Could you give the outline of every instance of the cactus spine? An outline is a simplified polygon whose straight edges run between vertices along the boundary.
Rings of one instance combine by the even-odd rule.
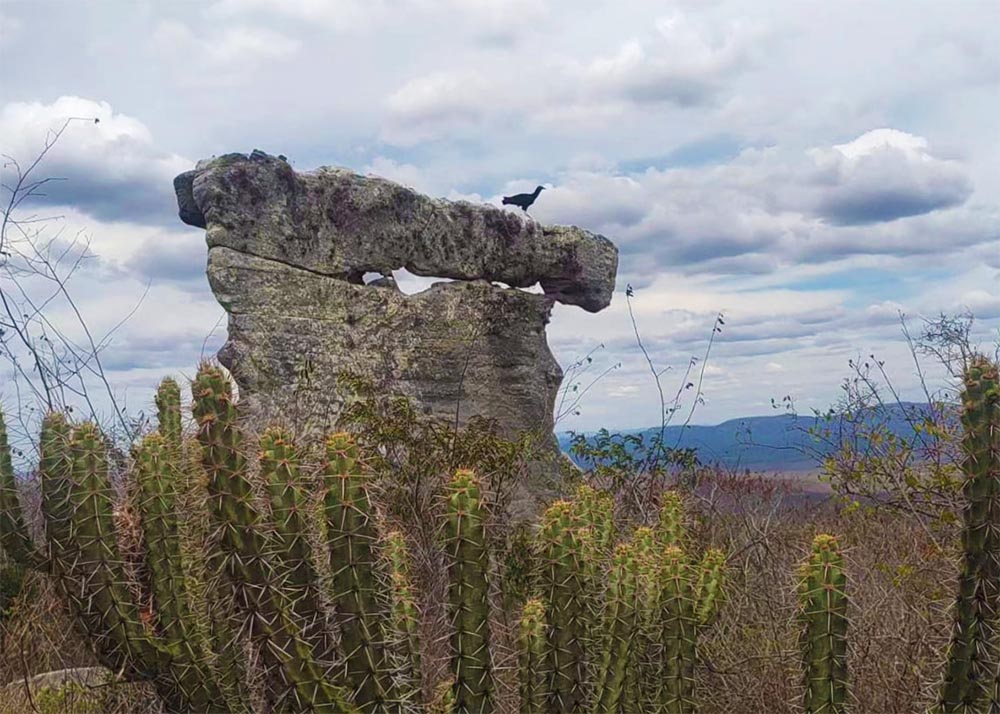
[[[626,676],[632,657],[637,620],[638,571],[639,567],[634,545],[624,543],[618,545],[614,555],[606,602],[607,611],[604,624],[605,639],[599,673],[595,714],[617,714],[626,696],[625,690]]]
[[[659,573],[660,583],[660,643],[663,659],[663,674],[660,691],[660,711],[666,714],[687,714],[694,711],[694,670],[696,651],[697,619],[689,570],[683,551],[676,546],[668,545],[663,550],[661,568]]]
[[[585,643],[587,608],[583,554],[572,504],[558,500],[544,512],[540,532],[542,565],[541,580],[542,597],[548,618],[548,661],[546,667],[548,682],[548,711],[562,714],[586,711],[587,683],[586,650]]]
[[[519,676],[519,691],[521,702],[520,713],[525,714],[546,714],[546,639],[546,624],[544,604],[538,599],[531,599],[525,603],[518,626]]]
[[[409,554],[404,535],[395,529],[386,535],[383,551],[389,574],[390,606],[390,634],[395,639],[389,642],[392,659],[391,666],[396,675],[396,690],[410,699],[419,691],[421,680],[421,662],[419,633],[420,615],[417,605],[412,580]]]
[[[0,544],[11,559],[23,565],[38,563],[24,520],[18,496],[6,426],[2,412],[0,412]]]
[[[803,568],[799,589],[802,624],[800,648],[803,656],[805,687],[803,706],[806,714],[841,714],[846,711],[847,693],[847,612],[846,577],[837,541],[832,535],[820,534],[815,537],[810,558]]]
[[[361,712],[389,711],[393,705],[391,680],[386,670],[384,645],[376,617],[380,609],[376,596],[376,561],[374,550],[376,535],[366,476],[362,471],[353,439],[347,433],[331,435],[326,444],[327,461],[324,478],[326,482],[325,515],[330,543],[330,557],[333,574],[333,595],[341,630],[341,642],[346,662],[345,679]]]
[[[952,635],[938,709],[943,714],[988,711],[1000,706],[995,689],[996,666],[998,662],[997,619],[1000,603],[1000,378],[997,365],[982,356],[974,356],[966,370],[962,398],[962,423],[964,428],[962,468],[966,477],[962,487],[966,502],[962,537],[963,557]]]
[[[195,618],[188,596],[179,536],[176,508],[177,480],[177,462],[172,458],[175,452],[161,434],[151,434],[144,439],[136,451],[136,472],[141,494],[141,525],[147,550],[146,561],[149,565],[156,618],[163,636],[161,657],[167,659],[164,668],[170,671],[180,693],[175,707],[200,712],[225,711],[225,700],[210,671],[201,648],[203,644],[194,626]]]
[[[455,681],[455,711],[459,714],[485,714],[493,710],[493,679],[490,655],[490,633],[487,577],[489,562],[479,484],[472,471],[458,470],[448,486],[448,504],[446,524],[446,549],[449,556],[449,612],[452,624],[453,666]]]
[[[327,680],[325,672],[318,662],[316,649],[303,637],[304,624],[296,618],[291,596],[273,580],[274,571],[267,559],[261,517],[254,503],[243,454],[242,437],[236,425],[237,416],[229,382],[218,368],[204,365],[199,371],[193,386],[195,394],[195,417],[199,425],[199,438],[202,443],[204,465],[209,475],[208,487],[213,515],[220,532],[215,568],[228,581],[236,607],[248,617],[251,634],[259,641],[268,673],[268,697],[279,707],[290,711],[355,712],[342,688]]]

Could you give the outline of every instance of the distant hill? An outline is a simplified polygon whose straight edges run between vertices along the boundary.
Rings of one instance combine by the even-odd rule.
[[[831,421],[811,416],[783,414],[772,416],[736,418],[714,426],[667,426],[664,441],[668,447],[695,449],[701,463],[718,465],[730,469],[788,473],[813,471],[819,468],[819,459],[834,447],[813,438],[809,432],[810,427],[832,427],[832,441],[856,437],[856,422],[868,425],[883,424],[891,432],[904,439],[913,438],[914,432],[911,423],[930,415],[930,408],[927,404],[903,403],[866,411],[859,421],[846,421],[836,417]],[[642,434],[647,441],[659,434],[659,426],[651,428],[618,432],[624,434]],[[559,432],[557,436],[561,448],[568,453],[571,439],[567,432]],[[586,434],[592,440],[594,431]],[[580,466],[584,465],[571,455]]]

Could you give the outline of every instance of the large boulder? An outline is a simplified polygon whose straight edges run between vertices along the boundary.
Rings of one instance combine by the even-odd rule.
[[[595,312],[609,305],[615,282],[618,250],[605,238],[574,227],[545,227],[515,212],[492,206],[432,199],[389,181],[331,167],[297,174],[283,158],[256,152],[249,155],[232,154],[204,162],[174,180],[181,220],[207,230],[209,282],[217,298],[229,314],[229,338],[218,359],[233,372],[243,398],[269,415],[305,429],[328,429],[343,403],[336,381],[341,372],[356,372],[395,392],[412,398],[424,412],[463,422],[477,414],[495,419],[505,433],[536,432],[552,443],[553,407],[563,374],[548,348],[545,330],[555,300]],[[452,279],[413,295],[402,294],[389,276],[401,267],[417,275]],[[364,284],[365,273],[380,273],[388,277]],[[539,284],[543,293],[517,290]]]

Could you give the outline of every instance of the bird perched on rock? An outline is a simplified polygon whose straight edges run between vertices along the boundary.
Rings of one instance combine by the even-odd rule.
[[[502,205],[514,205],[520,207],[523,211],[527,212],[527,210],[535,201],[544,187],[540,185],[531,193],[525,193],[502,197]]]

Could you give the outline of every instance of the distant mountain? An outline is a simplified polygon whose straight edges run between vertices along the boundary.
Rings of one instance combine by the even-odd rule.
[[[811,416],[784,414],[772,416],[736,418],[714,426],[667,426],[663,442],[669,447],[682,449],[691,448],[696,450],[698,458],[703,464],[716,464],[726,468],[771,472],[808,472],[819,468],[819,460],[845,439],[859,438],[858,433],[876,424],[883,425],[889,432],[907,440],[915,436],[912,424],[929,415],[931,407],[926,404],[902,403],[868,410],[851,419],[835,416],[830,420]],[[659,434],[660,426],[617,433],[642,435],[647,443]],[[571,439],[567,431],[556,434],[561,448],[568,453]],[[810,427],[830,429],[830,434],[821,440],[810,435]],[[587,432],[587,437],[592,443],[595,432]],[[577,458],[570,455],[581,466],[586,466]]]

